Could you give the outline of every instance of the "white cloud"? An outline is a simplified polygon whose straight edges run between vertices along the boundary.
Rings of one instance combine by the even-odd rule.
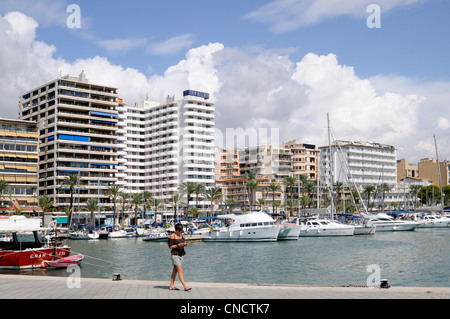
[[[447,118],[441,117],[440,117],[437,124],[438,128],[444,131],[446,131],[450,129],[450,122]]]
[[[116,54],[125,53],[146,45],[148,39],[142,38],[124,38],[122,39],[116,39],[104,40],[96,41],[96,43],[110,53]]]
[[[362,17],[368,17],[367,6],[374,3],[380,6],[383,13],[397,7],[424,2],[428,0],[379,0],[375,1],[371,0],[335,0],[331,1],[327,0],[275,0],[258,9],[245,15],[245,18],[272,25],[271,30],[275,32],[285,32],[294,30],[303,27],[315,24],[334,17],[343,15],[361,18]]]
[[[148,45],[147,52],[154,55],[169,55],[177,53],[181,51],[181,50],[185,50],[191,47],[195,41],[194,35],[190,34],[185,34],[178,36],[174,37],[162,42],[156,43],[152,43]]]

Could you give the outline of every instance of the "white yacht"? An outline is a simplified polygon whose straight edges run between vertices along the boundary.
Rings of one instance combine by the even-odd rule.
[[[88,240],[99,239],[99,233],[86,230],[86,231],[81,230],[79,231],[78,231],[70,233],[69,238],[73,240]]]
[[[216,217],[224,223],[224,225],[213,229],[209,234],[205,236],[204,241],[225,241],[232,242],[230,241],[253,242],[273,242],[277,240],[280,229],[275,223],[275,222],[268,214],[257,212],[245,214],[240,215],[236,214],[221,215]]]
[[[396,219],[384,213],[379,213],[375,215],[370,215],[364,214],[364,217],[367,218],[372,225],[376,226],[376,232],[397,231],[413,231],[419,226],[419,222],[410,221],[406,220]]]
[[[314,219],[310,220],[307,220],[302,223],[300,232],[299,237],[314,237],[337,236],[353,236],[354,234],[355,227],[351,225],[343,224],[331,220],[325,219]]]
[[[419,224],[418,228],[435,228],[450,227],[450,218],[444,217],[446,216],[434,215],[424,215],[423,217],[418,220]]]

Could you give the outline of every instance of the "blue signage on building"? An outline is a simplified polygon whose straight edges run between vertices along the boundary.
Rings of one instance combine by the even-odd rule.
[[[206,100],[208,100],[210,98],[210,94],[208,93],[200,92],[191,90],[187,90],[183,92],[183,96],[185,97],[187,96],[191,96],[203,98]]]

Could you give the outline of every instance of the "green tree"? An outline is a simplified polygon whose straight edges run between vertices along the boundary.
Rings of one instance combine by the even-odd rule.
[[[196,207],[198,208],[199,195],[203,193],[205,190],[205,186],[203,184],[199,183],[195,183],[194,192],[196,195]]]
[[[95,226],[94,221],[94,212],[98,210],[98,199],[96,198],[89,198],[87,202],[87,205],[86,210],[91,212],[91,226]],[[99,227],[100,225],[100,219],[99,221]]]
[[[269,184],[269,188],[272,193],[272,203],[276,202],[275,201],[275,192],[280,191],[281,189],[279,184],[273,181]],[[276,206],[272,205],[273,209],[273,214],[275,214],[275,207]]]
[[[108,195],[113,201],[113,225],[115,225],[116,217],[116,205],[117,197],[120,196],[121,190],[120,185],[115,184],[108,187]]]
[[[138,210],[140,205],[142,204],[142,200],[143,196],[142,193],[132,193],[131,196],[131,200],[134,207],[134,225],[137,225]]]
[[[410,193],[413,195],[414,201],[414,208],[418,207],[417,206],[417,201],[418,195],[422,186],[415,184],[411,184],[409,188]]]
[[[207,200],[210,201],[210,217],[214,216],[213,215],[213,213],[214,201],[219,199],[221,196],[221,190],[218,188],[209,188],[204,191],[204,195]]]
[[[287,189],[289,189],[289,199],[293,200],[293,189],[297,182],[297,180],[295,176],[293,175],[289,175],[291,176],[286,176],[284,180],[284,184],[285,184]],[[293,212],[293,205],[290,205],[290,214],[286,217],[289,219]],[[286,203],[287,205],[287,202]]]
[[[10,191],[9,183],[8,182],[4,180],[0,180],[0,201],[3,202],[4,195],[6,195],[3,193],[6,193]]]
[[[42,210],[45,213],[50,212],[52,209],[54,205],[54,202],[52,198],[47,196],[45,193],[44,195],[40,196],[39,199],[39,206]]]
[[[130,199],[132,194],[124,192],[120,192],[119,195],[122,199],[122,213],[125,214],[125,208],[127,203]],[[119,216],[119,225],[120,223],[120,214]],[[115,226],[114,224],[113,226]]]
[[[375,192],[376,189],[375,186],[371,185],[367,185],[363,187],[363,195],[367,197],[367,207],[369,210],[370,204],[371,194]]]
[[[256,172],[252,171],[251,171],[247,173],[247,181],[246,183],[249,201],[250,209],[251,210],[253,209],[254,199],[255,192],[259,185],[259,183],[256,179]]]
[[[61,182],[61,186],[60,189],[63,188],[68,188],[70,193],[70,203],[69,210],[70,212],[68,218],[69,223],[71,223],[71,221],[73,210],[73,205],[74,195],[76,191],[76,188],[85,183],[83,182],[79,179],[77,174],[72,174],[68,176]]]
[[[187,195],[187,209],[189,209],[189,204],[191,199],[191,195],[195,192],[195,183],[193,182],[184,182],[186,183],[182,183],[179,187],[179,189],[182,193]]]

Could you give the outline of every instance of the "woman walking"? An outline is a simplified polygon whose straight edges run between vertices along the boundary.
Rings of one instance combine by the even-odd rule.
[[[173,270],[169,290],[180,290],[174,286],[175,279],[177,274],[183,286],[185,291],[191,290],[191,288],[187,286],[184,280],[182,264],[183,260],[183,257],[186,253],[184,249],[187,245],[184,238],[182,233],[183,231],[183,226],[179,223],[175,225],[175,231],[169,238],[168,245],[171,250],[171,257],[173,265]]]

